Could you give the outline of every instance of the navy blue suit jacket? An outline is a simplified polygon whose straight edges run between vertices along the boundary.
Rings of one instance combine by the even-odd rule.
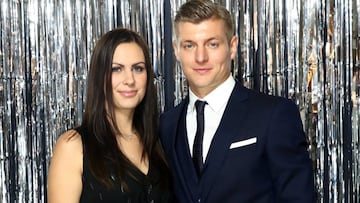
[[[192,162],[187,139],[186,127],[185,123],[188,98],[174,108],[162,114],[161,119],[161,141],[174,177],[174,185],[175,193],[180,203],[204,202],[209,203],[308,203],[315,202],[314,182],[311,161],[307,150],[308,146],[297,107],[294,103],[287,99],[254,92],[242,86],[237,82],[230,98],[219,126],[214,136],[206,159],[202,176],[198,179]]]

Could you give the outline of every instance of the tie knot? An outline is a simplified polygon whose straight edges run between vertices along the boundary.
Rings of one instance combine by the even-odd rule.
[[[207,103],[206,101],[197,100],[195,103],[195,105],[197,113],[205,111],[204,110],[204,108]]]

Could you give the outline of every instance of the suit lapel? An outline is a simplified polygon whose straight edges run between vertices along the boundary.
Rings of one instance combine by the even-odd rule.
[[[171,153],[174,166],[175,173],[180,182],[181,186],[185,192],[188,200],[192,200],[192,192],[194,188],[194,181],[193,176],[196,175],[192,165],[190,154],[188,147],[186,127],[186,114],[188,102],[188,97],[175,108],[175,112],[173,112],[173,118],[179,118],[176,120],[172,120],[172,122],[169,122],[171,126],[172,131],[169,137],[171,137],[170,144],[171,142]],[[179,154],[184,155],[186,156],[179,156]],[[189,180],[192,180],[190,185]]]
[[[239,134],[239,125],[241,125],[242,121],[245,117],[247,113],[247,104],[246,106],[247,93],[243,87],[237,83],[232,93],[218,128],[212,140],[204,168],[203,175],[201,179],[201,183],[203,190],[204,196],[208,196],[208,194],[213,186],[213,182],[217,177],[216,175],[220,169],[227,154],[228,153],[231,142],[233,136]],[[238,126],[235,129],[234,125]]]
[[[177,136],[175,146],[176,151],[177,155],[177,161],[179,164],[179,169],[180,167],[179,173],[182,174],[182,179],[186,182],[183,182],[185,188],[185,185],[187,185],[189,192],[193,193],[198,190],[197,189],[198,183],[198,178],[194,167],[192,163],[192,159],[189,148],[186,129],[186,108],[185,108],[181,116],[180,123],[178,127]]]

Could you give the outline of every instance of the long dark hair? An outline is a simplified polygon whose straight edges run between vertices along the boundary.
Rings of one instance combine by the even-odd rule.
[[[115,185],[112,179],[114,175],[122,182],[127,175],[134,177],[130,169],[134,167],[118,147],[115,135],[120,132],[116,127],[111,81],[113,55],[117,46],[122,43],[126,43],[133,42],[140,46],[145,57],[145,63],[147,74],[146,94],[140,104],[136,107],[133,120],[133,124],[139,135],[139,139],[143,145],[143,158],[147,155],[150,161],[154,162],[160,170],[166,173],[167,169],[166,162],[161,147],[158,136],[158,119],[157,96],[154,84],[154,75],[146,42],[139,34],[131,30],[122,28],[118,28],[104,34],[98,41],[93,51],[91,58],[88,76],[87,92],[84,116],[81,126],[87,131],[83,137],[84,155],[86,154],[89,164],[90,170],[99,181],[110,187]]]

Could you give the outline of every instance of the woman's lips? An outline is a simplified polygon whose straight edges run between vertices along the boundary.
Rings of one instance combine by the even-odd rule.
[[[119,91],[120,94],[125,97],[134,97],[137,93],[137,91],[135,90],[131,90],[127,91]]]

